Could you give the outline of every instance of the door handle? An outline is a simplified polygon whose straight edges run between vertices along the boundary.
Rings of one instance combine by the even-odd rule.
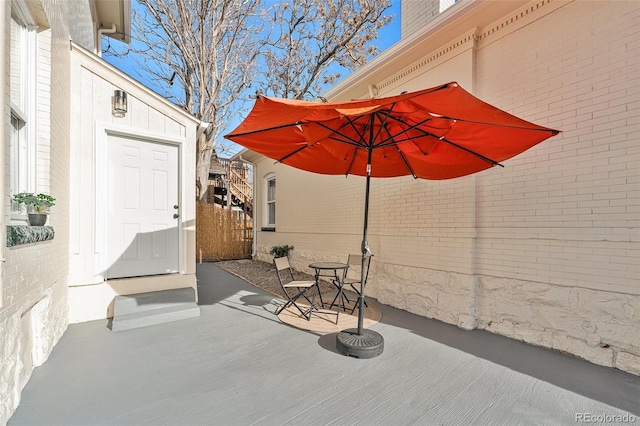
[[[179,207],[177,204],[173,206],[174,209],[178,209]]]
[[[179,218],[179,214],[175,213],[173,216],[174,220],[175,219]]]

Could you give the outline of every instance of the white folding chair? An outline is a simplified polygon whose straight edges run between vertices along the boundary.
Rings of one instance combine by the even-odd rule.
[[[315,303],[316,294],[320,296],[319,288],[316,281],[307,281],[295,280],[294,275],[289,263],[288,257],[275,258],[274,263],[279,282],[284,293],[287,298],[287,302],[276,310],[275,314],[278,315],[285,309],[290,306],[295,306],[305,319],[310,320],[312,311],[317,310]],[[309,303],[309,309],[304,309],[296,302],[302,297]],[[311,299],[306,295],[309,290],[312,292]]]
[[[361,272],[362,264],[362,254],[349,254],[347,262],[349,266],[346,277],[344,279],[344,284],[349,285],[354,292],[360,297]],[[364,284],[366,287],[371,259],[372,255],[367,255],[365,261],[365,280]],[[357,299],[351,313],[353,313],[358,305]],[[368,306],[365,299],[364,304]]]

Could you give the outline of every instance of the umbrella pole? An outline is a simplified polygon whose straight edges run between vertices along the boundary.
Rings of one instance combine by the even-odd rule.
[[[362,258],[361,269],[360,294],[358,300],[359,311],[358,318],[358,335],[362,335],[363,330],[364,306],[365,276],[366,278],[365,269],[366,259],[367,253],[370,253],[367,238],[369,210],[370,179],[371,171],[371,156],[372,150],[368,150],[368,160],[366,172],[365,207],[364,205],[363,237],[361,245]]]
[[[365,261],[367,253],[370,253],[367,240],[368,215],[370,186],[371,164],[372,148],[369,148],[368,153],[366,176],[366,184],[364,216],[363,237],[361,248],[362,252],[361,279],[361,289],[358,301],[359,306],[358,323],[358,327],[346,329],[340,332],[336,336],[336,347],[339,352],[344,355],[357,358],[372,358],[381,354],[384,349],[384,339],[380,334],[374,331],[363,328],[365,279],[367,275],[365,269]]]

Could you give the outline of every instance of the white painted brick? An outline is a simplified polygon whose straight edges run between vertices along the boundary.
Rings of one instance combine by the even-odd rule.
[[[18,378],[30,376],[32,368],[44,361],[66,328],[68,321],[67,299],[68,241],[67,200],[69,167],[68,150],[65,146],[69,139],[62,124],[70,120],[55,121],[51,119],[51,98],[55,96],[52,91],[57,82],[50,77],[52,66],[52,50],[51,29],[38,32],[38,50],[37,119],[37,134],[36,191],[50,193],[57,198],[56,206],[52,208],[48,224],[53,225],[56,233],[54,240],[40,243],[5,248],[0,311],[0,392],[3,396],[0,400],[0,425],[5,423],[19,402],[21,389]],[[24,364],[18,359],[20,352],[20,343],[24,338],[32,343],[32,362]],[[19,320],[27,315],[31,318],[30,336],[23,335]],[[68,37],[57,48],[68,51]],[[8,155],[3,160],[6,174],[9,170]],[[68,63],[58,63],[59,70],[68,67]],[[5,224],[11,223],[8,214],[5,218]],[[58,76],[62,81],[66,76]]]

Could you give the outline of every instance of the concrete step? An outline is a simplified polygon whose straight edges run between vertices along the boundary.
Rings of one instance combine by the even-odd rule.
[[[119,331],[165,323],[200,316],[200,311],[195,301],[195,292],[193,288],[176,289],[129,295],[117,296],[114,301],[114,314],[111,331]]]

